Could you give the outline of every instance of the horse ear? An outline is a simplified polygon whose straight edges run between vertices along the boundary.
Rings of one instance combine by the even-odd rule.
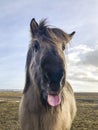
[[[67,34],[69,35],[68,42],[71,40],[76,32],[74,30],[71,34]]]
[[[70,34],[68,35],[72,38],[76,32],[74,31]]]
[[[38,24],[34,18],[33,18],[30,23],[30,27],[31,33],[33,37],[35,36],[38,30]]]
[[[70,34],[69,35],[70,41],[76,32],[75,31]]]

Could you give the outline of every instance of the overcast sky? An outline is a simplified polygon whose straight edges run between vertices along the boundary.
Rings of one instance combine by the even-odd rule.
[[[35,17],[36,21],[40,21],[43,17],[48,19],[48,24],[63,29],[65,32],[70,33],[73,31],[77,31],[66,51],[67,67],[67,79],[69,80],[73,87],[74,91],[83,92],[94,92],[92,91],[98,92],[98,0],[42,0],[1,0],[0,3],[0,89],[23,89],[24,85],[25,77],[25,65],[26,55],[30,41],[30,35],[29,28],[30,20]]]

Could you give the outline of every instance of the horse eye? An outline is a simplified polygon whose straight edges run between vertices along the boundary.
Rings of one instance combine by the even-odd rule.
[[[32,44],[34,44],[33,47],[34,51],[36,52],[40,49],[40,45],[38,41],[36,41]]]
[[[62,44],[62,49],[64,52],[65,48],[65,44]]]

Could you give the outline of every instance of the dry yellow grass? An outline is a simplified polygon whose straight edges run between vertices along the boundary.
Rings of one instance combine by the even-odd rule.
[[[98,130],[98,94],[92,93],[94,94],[86,93],[87,94],[83,93],[78,93],[80,94],[76,94],[77,102],[77,109],[78,107],[77,115],[74,122],[72,126],[72,129],[70,130]],[[0,130],[20,130],[19,126],[18,117],[18,112],[19,102],[15,102],[18,101],[19,101],[22,94],[18,92],[0,92],[0,100],[4,100],[0,102]]]

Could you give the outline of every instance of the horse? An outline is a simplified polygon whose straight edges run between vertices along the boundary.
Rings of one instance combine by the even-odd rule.
[[[47,25],[46,19],[40,21],[39,23],[33,18],[30,23],[31,41],[31,42],[28,49],[26,61],[26,71],[25,86],[23,91],[23,95],[20,103],[19,110],[19,119],[20,125],[22,130],[70,130],[71,128],[72,123],[75,117],[77,108],[76,107],[76,103],[74,93],[72,88],[70,84],[66,79],[66,62],[65,58],[64,51],[66,48],[67,43],[71,40],[75,33],[76,32],[73,32],[69,34],[58,28],[54,28]]]

